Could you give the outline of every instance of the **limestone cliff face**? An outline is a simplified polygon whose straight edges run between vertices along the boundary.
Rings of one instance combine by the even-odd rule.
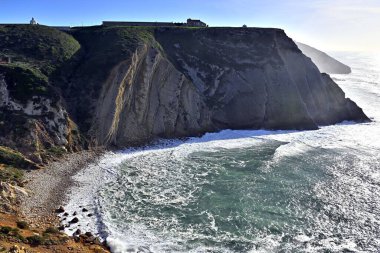
[[[99,144],[123,146],[144,143],[157,137],[169,137],[192,136],[206,132],[224,129],[315,129],[320,125],[332,124],[347,120],[364,121],[368,119],[359,107],[345,96],[342,90],[326,75],[322,75],[310,59],[303,55],[296,45],[282,30],[274,29],[215,28],[201,29],[185,29],[162,28],[154,30],[153,39],[139,43],[129,57],[117,62],[102,85],[93,110],[93,120],[90,133]]]

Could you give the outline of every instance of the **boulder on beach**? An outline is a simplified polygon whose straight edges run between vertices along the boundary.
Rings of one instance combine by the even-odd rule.
[[[54,211],[57,213],[64,213],[65,211],[64,207],[62,206],[59,207],[59,208]]]
[[[82,233],[83,232],[79,229],[78,229],[74,232],[73,236],[77,235],[81,235]]]
[[[68,223],[72,224],[80,222],[78,221],[80,220],[76,217],[75,217]]]

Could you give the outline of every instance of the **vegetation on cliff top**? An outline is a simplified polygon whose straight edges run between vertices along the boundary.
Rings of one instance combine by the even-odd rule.
[[[0,71],[4,76],[11,97],[19,101],[20,102],[25,103],[34,96],[48,96],[49,94],[47,77],[44,75],[37,69],[32,68],[26,65],[20,64],[10,64],[8,65],[0,65]]]
[[[0,56],[10,56],[14,61],[27,63],[34,67],[39,69],[46,75],[51,74],[59,64],[69,59],[79,50],[80,46],[78,42],[70,35],[50,27],[38,25],[39,26],[21,25],[4,25],[0,27]]]
[[[71,58],[80,48],[80,44],[70,35],[53,28],[45,26],[17,25],[0,25],[0,58],[6,56],[11,58],[12,64],[0,64],[0,72],[4,77],[10,91],[11,97],[23,103],[29,100],[36,95],[51,96],[52,94],[48,81],[56,69],[60,67],[63,63]]]
[[[127,59],[131,56],[138,46],[145,42],[146,43],[154,41],[152,28],[136,27],[91,27],[87,28],[82,28],[78,29],[71,34],[79,41],[83,48],[84,56],[79,65],[78,74],[83,75],[87,78],[94,80],[104,81],[111,69],[118,63],[123,60]],[[101,69],[104,71],[99,71]]]

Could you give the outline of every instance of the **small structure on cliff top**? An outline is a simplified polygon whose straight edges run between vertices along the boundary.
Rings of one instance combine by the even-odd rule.
[[[205,27],[208,25],[200,20],[194,20],[189,18],[188,20],[187,18],[187,26],[194,27]]]
[[[36,20],[34,18],[33,16],[30,22],[30,25],[37,25],[38,24]]]

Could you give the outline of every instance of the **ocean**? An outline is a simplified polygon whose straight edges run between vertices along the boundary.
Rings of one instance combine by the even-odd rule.
[[[138,149],[129,149],[106,154],[95,164],[91,164],[74,177],[76,184],[69,193],[70,199],[65,208],[71,212],[77,211],[80,222],[67,228],[65,232],[72,234],[78,227],[83,231],[90,231],[105,239],[114,253],[135,252],[380,252],[380,55],[355,53],[337,53],[332,55],[352,67],[353,72],[349,75],[331,75],[350,98],[360,106],[373,122],[358,124],[347,122],[331,126],[325,126],[315,131],[239,131],[227,130],[185,140],[165,140],[151,146]],[[81,212],[83,207],[90,211]]]

